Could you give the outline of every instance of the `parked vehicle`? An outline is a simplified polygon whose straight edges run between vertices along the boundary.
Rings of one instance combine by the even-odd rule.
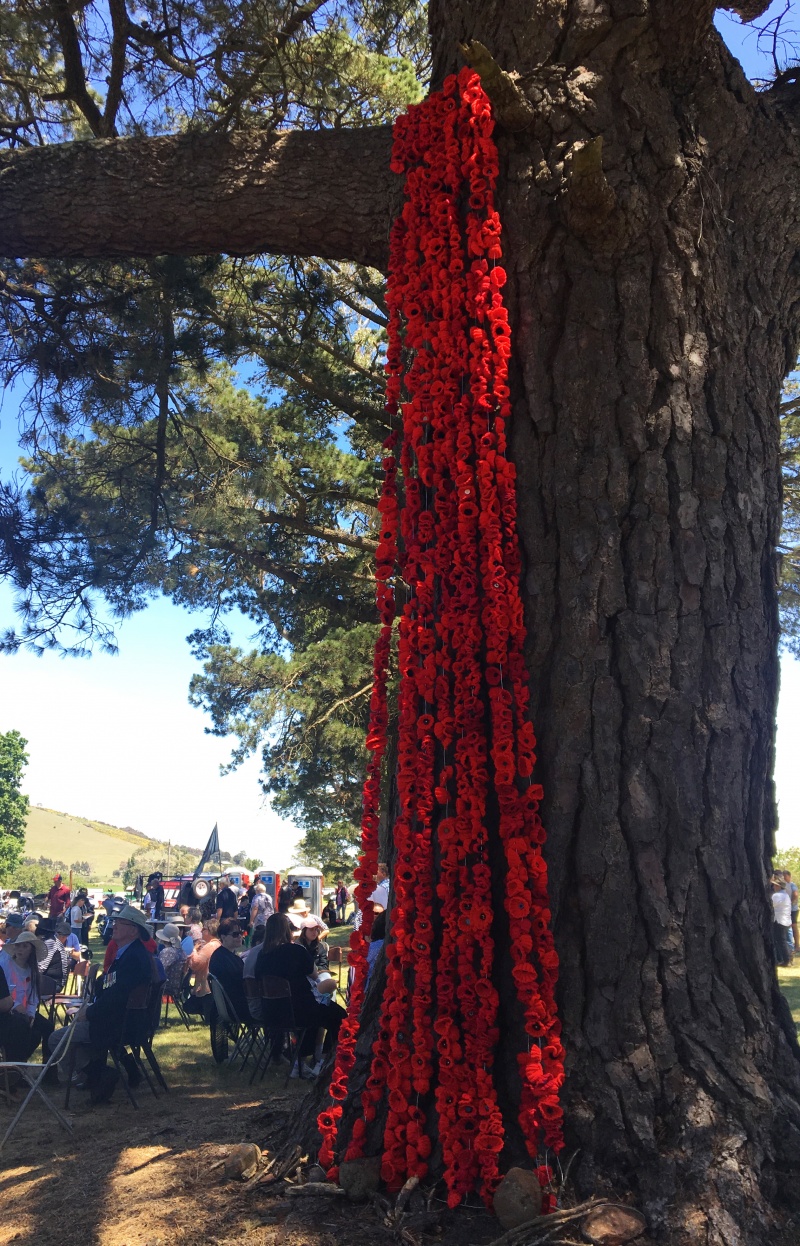
[[[209,872],[205,871],[196,878],[192,875],[185,875],[171,878],[163,877],[161,882],[164,892],[164,916],[175,916],[182,905],[199,906],[214,898],[219,888],[219,880],[223,875],[229,877],[236,886],[246,889],[250,886],[251,878],[248,872],[237,868],[228,870]],[[135,892],[140,900],[145,894],[145,878],[141,874],[137,880]]]

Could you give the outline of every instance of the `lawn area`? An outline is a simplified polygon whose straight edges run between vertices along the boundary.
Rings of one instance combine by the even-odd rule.
[[[269,1144],[276,1128],[299,1113],[315,1111],[312,1097],[303,1107],[309,1084],[286,1079],[284,1070],[269,1071],[264,1080],[249,1086],[250,1071],[213,1063],[207,1028],[196,1021],[189,1031],[175,1019],[156,1035],[155,1050],[171,1091],[155,1099],[145,1085],[137,1089],[138,1110],[134,1110],[119,1087],[111,1104],[92,1108],[85,1094],[74,1092],[69,1111],[74,1134],[68,1135],[38,1100],[29,1108],[0,1158],[0,1246],[63,1246],[65,1234],[87,1246],[296,1246],[391,1246],[420,1239],[397,1235],[378,1204],[353,1205],[329,1198],[288,1199],[284,1190],[259,1181],[240,1183],[226,1176],[220,1163],[236,1143]],[[442,1204],[440,1246],[480,1246],[497,1238],[497,1222],[482,1211],[448,1213]],[[800,1026],[800,966],[779,972],[780,985]],[[0,1137],[15,1110],[0,1101]],[[332,945],[348,943],[351,927],[331,931]],[[94,956],[102,960],[102,944],[94,939]],[[64,1090],[48,1091],[60,1105]]]
[[[63,1246],[66,1233],[86,1246],[166,1246],[177,1241],[186,1246],[210,1242],[260,1244],[274,1239],[261,1237],[260,1227],[276,1221],[274,1202],[259,1197],[265,1186],[231,1184],[214,1164],[239,1142],[262,1144],[272,1126],[284,1119],[305,1095],[309,1084],[285,1080],[285,1072],[271,1071],[251,1088],[248,1084],[250,1070],[216,1065],[211,1057],[208,1028],[195,1022],[190,1030],[172,1021],[157,1034],[154,1047],[171,1092],[155,1099],[144,1084],[136,1090],[139,1109],[134,1110],[119,1086],[111,1104],[93,1108],[85,1093],[73,1092],[69,1113],[74,1132],[70,1137],[38,1100],[30,1106],[2,1154],[3,1177],[0,1181],[0,1245],[35,1242],[39,1246]],[[0,1105],[0,1137],[16,1108]],[[61,1106],[63,1089],[48,1091]]]
[[[800,1029],[800,964],[790,968],[778,969],[778,980],[782,991],[789,1003],[795,1023]]]

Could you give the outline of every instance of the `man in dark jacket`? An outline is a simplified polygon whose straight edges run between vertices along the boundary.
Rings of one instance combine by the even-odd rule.
[[[83,1083],[95,1090],[101,1084],[108,1049],[118,1043],[123,1033],[129,996],[137,987],[155,982],[154,959],[143,944],[150,936],[144,913],[127,904],[116,917],[114,931],[117,950],[113,961],[100,978],[93,1002],[83,1006],[72,1024],[76,1028],[72,1043],[75,1054],[76,1085]],[[50,1040],[51,1051],[64,1039],[69,1027],[55,1031]],[[142,1025],[146,1024],[146,1011],[136,1015]],[[67,1070],[59,1066],[60,1074],[65,1079]],[[126,1033],[126,1039],[137,1037]]]

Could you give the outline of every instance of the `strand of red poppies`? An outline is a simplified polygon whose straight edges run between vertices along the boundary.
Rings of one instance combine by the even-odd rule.
[[[391,235],[387,395],[396,405],[404,385],[402,470],[406,501],[401,516],[400,570],[410,589],[399,626],[400,689],[398,786],[401,811],[396,827],[395,904],[388,952],[384,1015],[347,1158],[362,1154],[367,1128],[387,1085],[389,1092],[382,1173],[392,1189],[409,1175],[424,1176],[431,1147],[423,1110],[410,1098],[427,1094],[435,1080],[438,1127],[451,1206],[476,1187],[489,1202],[499,1177],[496,1160],[505,1136],[492,1080],[498,1000],[492,981],[491,874],[486,858],[486,795],[491,773],[500,811],[500,833],[508,870],[508,914],[513,976],[532,1047],[519,1058],[522,1084],[520,1123],[532,1156],[542,1142],[559,1149],[561,1124],[557,1093],[563,1075],[553,992],[557,963],[550,933],[538,811],[539,788],[524,785],[533,770],[535,741],[527,712],[513,467],[504,458],[509,330],[503,301],[499,219],[492,203],[498,168],[489,105],[476,77],[466,70],[396,124],[393,169],[406,173],[407,204]],[[431,880],[435,851],[439,855],[437,894],[442,920],[435,976],[436,1020],[431,1027],[433,917]],[[321,1159],[332,1162],[337,1114],[320,1117],[325,1140]],[[335,1081],[335,1101],[345,1094],[350,1050]],[[403,373],[403,348],[414,360]],[[465,190],[468,208],[464,221],[460,214]],[[484,721],[488,701],[491,732]]]
[[[381,625],[375,647],[369,723],[366,746],[371,755],[367,767],[362,799],[361,850],[359,864],[354,872],[356,881],[355,896],[363,917],[360,929],[352,932],[350,942],[350,961],[355,973],[348,1014],[340,1030],[335,1063],[330,1083],[331,1107],[319,1114],[318,1123],[321,1139],[319,1163],[334,1172],[334,1145],[350,1072],[354,1064],[361,1006],[366,985],[368,940],[373,918],[372,906],[368,902],[378,865],[379,847],[378,839],[381,787],[381,770],[388,737],[388,703],[387,690],[395,609],[393,579],[398,558],[397,538],[399,510],[397,487],[397,434],[392,432],[384,442],[383,481],[378,508],[381,525],[376,561],[376,602]],[[395,419],[398,411],[398,393],[387,387],[386,411],[390,419]]]

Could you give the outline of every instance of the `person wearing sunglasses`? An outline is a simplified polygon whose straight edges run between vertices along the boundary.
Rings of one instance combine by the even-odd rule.
[[[244,933],[241,925],[236,918],[226,918],[220,921],[217,936],[221,944],[213,953],[209,962],[209,973],[217,979],[224,989],[238,1017],[243,1020],[250,1017],[243,984],[243,960],[240,954],[243,946]]]

